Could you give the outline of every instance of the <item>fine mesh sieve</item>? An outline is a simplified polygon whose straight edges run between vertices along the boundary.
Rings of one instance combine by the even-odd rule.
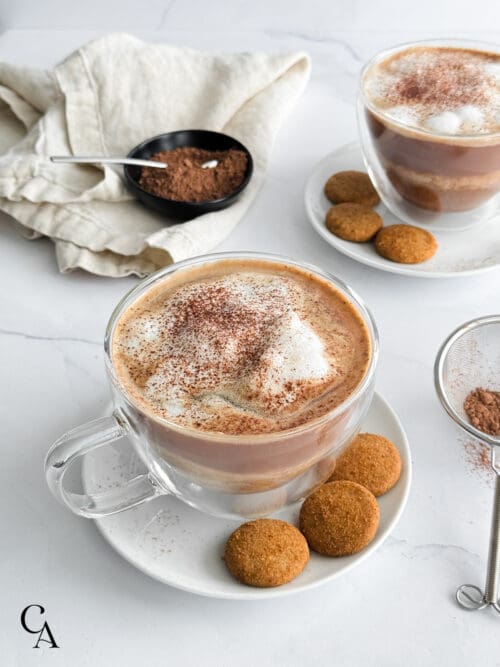
[[[491,457],[492,467],[496,474],[496,479],[486,583],[484,594],[478,586],[466,584],[457,589],[457,602],[470,611],[491,606],[500,614],[500,607],[498,597],[500,577],[500,470],[495,461],[495,453],[500,460],[500,451],[495,448],[500,445],[500,435],[496,436],[484,433],[473,426],[469,421],[463,407],[466,396],[474,389],[479,387],[494,391],[500,391],[500,314],[477,319],[464,324],[452,333],[443,344],[438,353],[435,364],[435,384],[439,399],[450,417],[464,430],[478,440],[491,446]]]

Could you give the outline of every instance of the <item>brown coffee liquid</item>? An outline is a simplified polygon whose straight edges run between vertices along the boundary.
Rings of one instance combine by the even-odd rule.
[[[370,336],[361,315],[345,297],[326,280],[303,269],[270,261],[245,259],[220,261],[178,271],[151,288],[121,315],[114,330],[111,353],[114,367],[124,390],[141,410],[179,425],[203,431],[227,434],[253,434],[277,432],[301,425],[323,415],[344,401],[357,387],[365,375],[371,356]]]

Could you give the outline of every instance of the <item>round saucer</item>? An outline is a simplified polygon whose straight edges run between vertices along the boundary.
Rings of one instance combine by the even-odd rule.
[[[342,240],[327,230],[324,217],[331,206],[323,191],[326,180],[335,172],[350,169],[366,171],[359,144],[351,143],[340,148],[323,158],[315,167],[306,184],[305,191],[305,206],[310,221],[315,230],[331,245],[338,251],[359,262],[378,269],[394,273],[425,278],[452,278],[485,272],[500,266],[500,220],[498,216],[468,229],[450,232],[434,231],[430,224],[425,227],[435,235],[439,246],[438,250],[433,258],[420,264],[408,265],[395,263],[380,256],[376,252],[373,243],[356,243]],[[376,207],[386,226],[402,222],[381,203]]]
[[[218,518],[199,512],[172,496],[163,496],[130,510],[96,521],[97,526],[104,537],[123,557],[140,570],[166,584],[190,592],[211,597],[231,599],[260,599],[281,596],[305,590],[331,580],[343,574],[374,553],[394,528],[406,504],[411,480],[411,461],[408,441],[399,419],[385,400],[376,393],[361,430],[382,434],[392,440],[400,452],[403,463],[403,472],[398,484],[389,492],[378,499],[380,506],[380,523],[375,539],[365,550],[352,556],[339,558],[328,558],[311,553],[310,561],[303,573],[295,580],[281,587],[264,589],[247,587],[234,580],[227,570],[221,558],[226,540],[230,534],[241,522]],[[96,451],[96,455],[87,456],[81,472],[85,489],[99,489],[119,486],[122,481],[142,472],[144,466],[138,459],[129,441],[123,439],[112,445]],[[297,524],[300,503],[272,515]]]

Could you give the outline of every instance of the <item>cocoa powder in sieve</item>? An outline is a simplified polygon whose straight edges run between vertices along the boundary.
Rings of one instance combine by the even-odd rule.
[[[500,435],[500,392],[480,388],[476,388],[469,393],[464,402],[464,409],[472,425],[479,430],[490,435]]]
[[[221,151],[214,151],[201,149],[193,147],[180,147],[172,150],[159,152],[152,155],[149,159],[168,163],[167,169],[159,169],[148,167],[142,169],[139,181],[140,186],[145,190],[157,196],[172,200],[186,202],[201,202],[219,199],[232,193],[242,184],[247,170],[247,156],[242,150],[232,149]],[[218,160],[218,165],[212,168],[203,168],[203,164],[212,160]]]

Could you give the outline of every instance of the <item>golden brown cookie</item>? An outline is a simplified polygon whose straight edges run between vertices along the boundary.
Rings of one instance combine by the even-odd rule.
[[[379,522],[379,509],[376,499],[368,489],[352,481],[335,481],[323,485],[306,498],[301,508],[299,517],[300,529],[306,538],[311,549],[321,554],[331,556],[344,556],[353,554],[365,548],[371,541],[375,535]]]
[[[333,174],[327,181],[324,187],[325,196],[334,204],[347,203],[356,203],[371,207],[375,206],[381,201],[367,173],[349,170]]]
[[[348,480],[359,483],[367,488],[376,496],[383,495],[393,487],[399,479],[402,466],[400,454],[394,444],[383,436],[361,432],[353,441],[337,461],[336,469],[328,481]]]
[[[383,227],[383,221],[379,214],[369,207],[363,205],[352,203],[344,203],[331,207],[328,211],[326,217],[326,225],[330,232],[340,238],[348,241],[361,242],[366,242],[373,238],[378,231]]]
[[[385,227],[378,232],[375,241],[375,247],[378,253],[383,257],[395,262],[409,264],[421,263],[431,258],[435,253],[438,247],[435,237],[428,231],[417,227],[401,224],[396,224]]]
[[[235,578],[245,584],[258,587],[272,587],[281,585],[290,581],[300,574],[309,560],[309,549],[305,538],[295,527],[284,521],[273,519],[258,519],[243,524],[231,534],[226,544],[224,558],[226,565]]]

